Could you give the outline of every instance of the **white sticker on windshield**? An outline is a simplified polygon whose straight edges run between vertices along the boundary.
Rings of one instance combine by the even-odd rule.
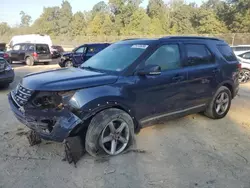
[[[130,48],[134,48],[145,49],[149,46],[147,45],[134,45]]]

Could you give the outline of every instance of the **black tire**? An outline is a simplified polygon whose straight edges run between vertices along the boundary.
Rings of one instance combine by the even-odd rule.
[[[75,166],[80,159],[83,155],[85,151],[84,149],[84,145],[82,145],[82,141],[79,135],[74,137],[69,137],[64,140],[64,145],[65,159],[70,165],[73,162]]]
[[[49,65],[51,63],[49,62],[44,62],[44,65]]]
[[[122,121],[126,122],[129,128],[129,139],[126,148],[120,153],[123,153],[127,148],[133,144],[134,140],[134,124],[132,119],[129,114],[128,114],[122,110],[114,108],[110,108],[102,111],[94,116],[91,121],[88,128],[85,140],[85,148],[88,153],[92,156],[95,157],[101,157],[110,155],[106,153],[100,145],[100,137],[103,131],[111,121],[118,118],[124,120]]]
[[[26,65],[31,66],[35,65],[34,64],[34,61],[32,57],[26,57],[25,61]]]
[[[214,96],[204,113],[207,117],[214,119],[219,119],[224,118],[227,114],[229,110],[231,105],[232,95],[231,91],[226,87],[225,86],[221,86],[217,91]],[[216,101],[218,98],[222,93],[226,93],[227,94],[229,98],[227,108],[222,114],[217,113],[216,108]]]
[[[28,141],[31,147],[32,146],[42,143],[40,142],[42,141],[40,135],[37,134],[34,130],[30,130],[27,134],[26,136],[27,136]]]
[[[70,60],[66,60],[64,63],[64,67],[73,67],[73,62]]]
[[[10,83],[6,83],[4,84],[0,84],[0,89],[5,89],[9,87]]]

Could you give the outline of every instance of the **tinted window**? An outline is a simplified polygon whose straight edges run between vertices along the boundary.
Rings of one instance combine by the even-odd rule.
[[[86,46],[85,48],[84,46],[79,48],[74,52],[79,53],[84,53],[86,50]]]
[[[26,49],[26,44],[21,44],[21,46],[20,50],[25,51]]]
[[[217,47],[220,52],[227,61],[237,61],[237,59],[232,50],[228,45],[217,45]]]
[[[240,56],[245,59],[250,59],[250,52],[246,52],[248,53],[245,53],[241,55]]]
[[[35,49],[35,48],[33,44],[27,44],[27,50],[30,51],[34,51]]]
[[[48,45],[44,44],[36,44],[36,52],[39,53],[49,53],[49,49]]]
[[[13,48],[13,50],[17,51],[20,50],[21,46],[18,44],[19,45],[15,45]]]
[[[160,47],[149,57],[145,63],[145,65],[158,65],[160,66],[162,71],[167,70],[180,68],[181,66],[181,61],[179,49],[179,46],[174,44],[170,44],[172,45],[165,45]]]
[[[205,45],[201,44],[185,44],[185,46],[187,54],[187,66],[192,66],[204,64],[213,63],[213,58],[211,53]]]
[[[128,67],[130,65],[145,51],[148,46],[149,45],[143,45],[123,44],[113,44],[95,55],[85,62],[81,67],[91,67],[97,69],[105,70],[110,71],[121,71]]]

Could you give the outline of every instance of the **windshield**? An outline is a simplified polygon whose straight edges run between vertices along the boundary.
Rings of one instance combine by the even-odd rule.
[[[95,69],[110,71],[114,71],[118,72],[123,70],[133,63],[146,49],[149,45],[143,45],[123,44],[113,44],[97,54],[81,65],[82,69],[87,67]]]

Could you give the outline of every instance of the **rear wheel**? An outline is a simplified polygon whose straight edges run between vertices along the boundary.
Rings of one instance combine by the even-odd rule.
[[[64,63],[65,67],[73,67],[73,62],[70,60],[68,60]]]
[[[31,66],[35,65],[34,64],[34,62],[33,58],[29,57],[28,56],[25,60],[26,65]]]
[[[218,89],[209,105],[206,110],[205,113],[206,116],[213,119],[220,119],[226,116],[230,108],[231,104],[232,95],[230,91],[227,87],[223,86]]]
[[[245,83],[249,81],[250,77],[250,70],[246,69],[243,68],[240,72],[239,75],[239,82],[241,83]]]
[[[89,125],[86,136],[85,144],[85,148],[88,153],[93,156],[112,155],[112,156],[120,154],[126,150],[134,141],[134,126],[133,121],[129,114],[119,109],[108,109],[101,112],[94,116]]]

